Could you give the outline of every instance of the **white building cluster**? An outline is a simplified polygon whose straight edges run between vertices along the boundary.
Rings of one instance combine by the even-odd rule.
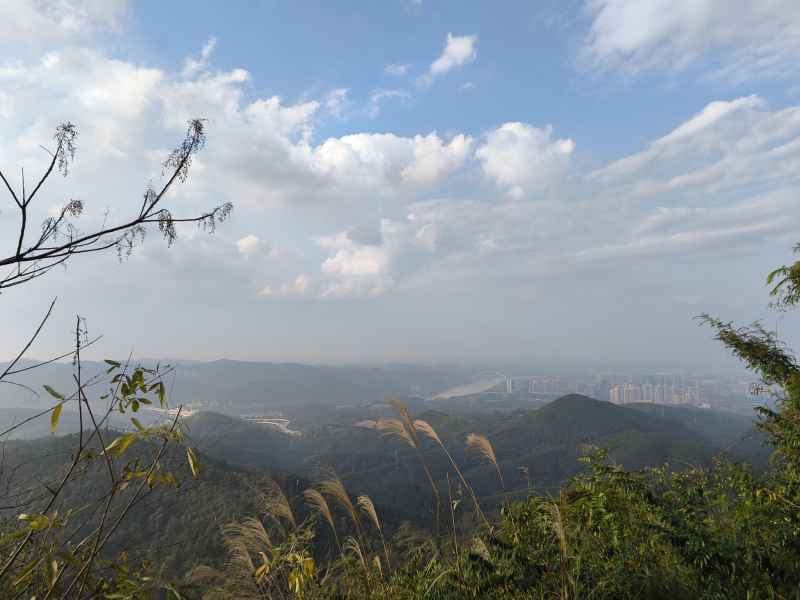
[[[640,384],[629,383],[622,385],[612,385],[609,394],[609,400],[616,404],[641,403],[672,404],[689,404],[698,405],[702,403],[702,392],[700,386],[696,384],[683,387],[673,385],[644,383]]]

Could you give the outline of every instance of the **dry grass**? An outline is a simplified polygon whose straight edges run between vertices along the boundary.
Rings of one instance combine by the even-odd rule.
[[[243,545],[249,552],[256,553],[274,547],[269,534],[260,519],[249,517],[240,522],[229,523],[223,527],[223,534],[226,541],[236,545]]]
[[[322,494],[326,495],[334,499],[345,511],[351,519],[356,527],[360,527],[360,521],[355,507],[344,485],[338,477],[334,474],[330,474],[328,478],[318,483],[318,488]]]
[[[405,404],[400,401],[395,399],[390,401],[390,404],[396,412],[411,436],[416,439],[415,429],[413,424],[413,420],[409,411]]]
[[[234,597],[245,599],[264,598],[267,586],[255,576],[260,567],[253,560],[254,556],[266,557],[267,552],[272,548],[272,542],[263,524],[259,519],[249,518],[239,522],[229,523],[223,527],[223,538],[227,553],[227,560],[221,571],[208,567],[199,567],[192,572],[192,581],[209,579],[227,583],[220,588],[212,587],[215,592],[220,592],[222,598]]]
[[[294,514],[288,499],[279,485],[272,481],[268,490],[261,498],[265,513],[271,516],[280,524],[281,519],[286,521],[291,525],[294,530],[297,526]]]
[[[312,509],[321,514],[332,530],[337,545],[341,552],[341,547],[330,507],[322,494],[317,489],[309,488],[302,492],[307,503]]]
[[[387,435],[394,435],[402,440],[416,451],[419,459],[434,495],[435,525],[435,536],[438,541],[440,529],[440,497],[438,489],[422,453],[414,422],[407,407],[400,400],[391,400],[390,404],[398,415],[398,419],[379,419],[376,423],[376,428]]]
[[[502,487],[505,489],[503,477],[492,445],[488,439],[482,435],[474,433],[470,433],[466,440],[467,450],[475,452],[483,457],[495,467]]]
[[[368,575],[368,570],[366,558],[361,546],[358,540],[351,536],[347,536],[343,545],[343,552],[345,553],[349,552],[356,556],[361,564],[364,570]]]
[[[357,506],[366,514],[367,514],[373,524],[379,532],[382,531],[381,525],[373,501],[366,495],[362,495],[357,497]]]
[[[346,512],[354,524],[362,549],[366,549],[364,533],[358,512],[349,495],[344,485],[337,475],[331,471],[327,478],[318,483],[317,486],[321,493],[334,499]]]
[[[418,449],[416,436],[412,436],[404,424],[400,419],[386,419],[380,418],[376,423],[376,428],[385,435],[397,437],[414,449]]]
[[[443,444],[437,433],[434,429],[430,424],[423,420],[415,420],[413,423],[415,429],[423,434],[430,439],[438,444],[438,445],[443,446]]]
[[[477,512],[488,526],[488,520],[482,510],[472,487],[466,480],[461,470],[436,431],[430,424],[423,420],[417,420],[412,422],[415,429],[421,432],[434,442],[438,444],[449,460],[462,483],[470,494]]]
[[[389,554],[378,515],[373,502],[367,495],[362,495],[357,498],[357,504],[362,511],[366,513],[375,527],[378,531],[384,551],[384,555],[386,562],[387,569],[389,568],[390,564]],[[379,558],[376,555],[375,559]],[[379,565],[380,567],[380,561],[378,560]]]

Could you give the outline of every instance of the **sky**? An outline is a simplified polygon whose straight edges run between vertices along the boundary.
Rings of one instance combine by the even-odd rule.
[[[744,324],[760,318],[789,342],[800,341],[798,316],[769,311],[765,273],[792,260],[799,227],[800,105],[800,3],[790,0],[578,0],[477,2],[435,0],[170,2],[111,0],[6,0],[0,3],[0,167],[15,185],[43,171],[56,125],[69,119],[79,127],[78,150],[68,176],[49,179],[32,217],[41,221],[73,197],[87,206],[75,226],[84,231],[136,212],[146,186],[164,181],[160,162],[183,137],[188,118],[206,118],[208,142],[193,164],[189,180],[169,193],[168,208],[177,216],[190,216],[226,201],[235,204],[233,216],[212,235],[185,226],[170,248],[154,232],[122,262],[113,253],[83,258],[2,296],[0,358],[15,355],[55,297],[57,309],[30,355],[43,358],[69,348],[75,315],[85,317],[91,334],[103,334],[96,355],[291,361],[332,364],[403,362],[537,365],[554,364],[639,369],[720,369],[734,364],[694,317],[705,312]],[[0,236],[11,254],[18,215],[11,198],[0,199]]]

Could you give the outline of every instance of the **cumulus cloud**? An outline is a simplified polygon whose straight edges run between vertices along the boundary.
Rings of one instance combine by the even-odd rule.
[[[89,34],[97,31],[118,30],[121,26],[129,4],[127,0],[4,0],[0,5],[0,38],[3,42],[22,41],[31,44],[41,44]]]
[[[447,36],[445,46],[441,54],[430,66],[427,73],[420,79],[420,83],[424,85],[429,85],[438,76],[448,73],[454,69],[465,65],[475,61],[477,57],[477,52],[476,47],[478,36],[476,35],[454,36],[451,32]]]
[[[219,247],[226,269],[243,269],[238,281],[246,293],[288,297],[378,296],[415,286],[439,287],[455,279],[532,277],[594,261],[625,261],[626,257],[649,256],[752,242],[760,235],[783,235],[798,223],[785,215],[800,166],[800,106],[773,111],[758,95],[715,101],[639,151],[585,176],[570,170],[576,143],[556,135],[551,128],[516,122],[505,123],[476,141],[464,132],[445,136],[435,132],[405,136],[364,131],[316,141],[314,133],[320,120],[330,116],[327,97],[290,103],[277,96],[248,97],[250,73],[244,69],[214,70],[210,44],[191,70],[175,73],[110,58],[100,52],[72,48],[48,53],[35,63],[0,67],[0,89],[15,91],[6,103],[8,142],[0,144],[1,165],[44,161],[38,144],[51,136],[54,121],[41,115],[92,115],[81,127],[81,145],[75,180],[54,181],[55,197],[43,206],[57,205],[60,192],[78,193],[100,215],[107,206],[113,216],[137,196],[191,116],[207,116],[211,143],[197,158],[191,179],[170,198],[175,209],[188,212],[228,199],[248,216],[227,244]],[[497,202],[489,186],[459,186],[460,194],[441,196],[447,184],[459,174],[472,183],[481,177],[507,194],[506,202]],[[302,206],[310,214],[327,209],[325,219],[284,211],[273,227],[261,211]],[[273,239],[289,221],[294,254],[273,253]],[[376,199],[391,199],[382,215]],[[0,229],[9,223],[5,212],[0,215]]]
[[[484,175],[505,189],[511,197],[520,198],[527,194],[543,191],[557,183],[566,173],[575,144],[571,139],[552,139],[552,126],[540,129],[524,123],[512,122],[507,123],[488,133],[484,142],[476,151],[475,155],[481,162]]]
[[[252,234],[250,234],[236,241],[236,246],[241,254],[249,254],[253,252],[259,245],[260,241],[258,237]]]
[[[694,290],[657,267],[678,256],[711,270],[723,262],[725,252],[762,248],[768,239],[788,249],[800,224],[796,203],[800,165],[800,106],[774,109],[758,95],[714,101],[642,148],[587,175],[581,172],[575,143],[548,127],[510,121],[486,133],[421,131],[407,134],[357,130],[325,139],[318,136],[345,93],[296,100],[256,92],[247,69],[216,69],[211,44],[177,72],[111,57],[100,51],[70,47],[43,54],[39,60],[1,64],[0,111],[4,121],[0,166],[33,174],[48,158],[38,145],[50,139],[58,120],[77,117],[81,133],[78,160],[69,179],[55,178],[41,198],[43,211],[73,196],[87,201],[87,218],[102,218],[107,207],[112,219],[141,201],[140,193],[151,178],[158,184],[161,158],[184,133],[186,118],[206,116],[210,144],[198,155],[188,182],[168,197],[170,208],[186,214],[230,199],[236,206],[235,218],[211,238],[188,230],[170,251],[153,240],[122,269],[76,270],[37,290],[40,298],[76,279],[76,306],[88,314],[106,313],[80,290],[102,288],[121,302],[138,293],[134,286],[157,279],[164,290],[152,309],[170,311],[173,340],[196,327],[187,317],[207,310],[201,304],[229,310],[242,335],[258,335],[252,323],[263,323],[274,301],[298,314],[274,318],[277,331],[293,318],[291,330],[313,335],[349,304],[360,311],[340,323],[358,328],[363,310],[374,310],[385,321],[385,303],[410,306],[409,298],[442,298],[440,320],[455,328],[472,303],[491,298],[505,312],[508,298],[548,297],[558,309],[564,297],[586,297],[587,276],[599,279],[598,289],[613,291],[630,284],[633,299],[641,289],[631,270],[650,271],[663,288],[675,285],[674,295],[698,297],[712,288]],[[0,211],[0,236],[12,236],[13,211]],[[530,307],[521,307],[507,320],[519,322]],[[313,310],[322,315],[314,327],[306,325]],[[369,302],[347,303],[351,297],[369,298]]]
[[[471,137],[459,134],[446,143],[435,131],[427,135],[417,135],[412,138],[386,134],[361,133],[348,135],[338,138],[330,138],[315,148],[311,157],[311,163],[317,172],[333,179],[343,185],[374,188],[404,186],[432,185],[438,182],[461,166],[469,154],[472,143]]]
[[[800,4],[792,0],[771,0],[767,2],[738,2],[733,9],[730,0],[586,0],[586,10],[591,20],[590,30],[585,40],[583,53],[591,62],[610,68],[620,68],[632,72],[650,69],[670,69],[686,67],[702,58],[709,60],[716,75],[739,81],[754,77],[783,76],[793,73],[795,60],[800,48]]]
[[[564,176],[573,147],[572,141],[554,139],[551,130],[518,123],[507,124],[491,132],[475,153],[485,176],[510,193],[506,203],[458,197],[410,203],[405,217],[382,219],[378,232],[369,226],[327,237],[320,245],[330,253],[321,263],[319,294],[331,296],[377,296],[399,289],[436,289],[451,285],[488,285],[489,280],[511,286],[514,279],[543,282],[556,275],[593,266],[609,272],[626,273],[637,264],[682,256],[719,255],[781,239],[788,248],[800,223],[800,212],[795,211],[800,167],[800,106],[771,112],[760,97],[715,101],[641,151],[586,176],[576,173],[577,182],[567,198]],[[530,195],[545,188],[557,192],[530,203]]]

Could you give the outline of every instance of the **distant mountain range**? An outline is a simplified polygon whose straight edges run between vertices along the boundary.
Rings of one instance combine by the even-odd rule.
[[[476,372],[467,368],[406,365],[399,364],[376,367],[341,367],[319,366],[289,363],[247,362],[227,360],[209,362],[181,362],[177,364],[171,404],[198,404],[220,411],[262,410],[267,407],[289,407],[311,405],[338,405],[380,401],[389,397],[412,396],[431,397],[439,392],[471,380]],[[14,380],[40,392],[44,383],[64,392],[74,388],[72,363],[53,363],[17,376]],[[30,406],[38,403],[29,390],[16,386],[0,385],[0,406]],[[103,362],[83,362],[83,371],[87,378],[103,372],[108,367]],[[145,361],[145,365],[155,365],[157,361]]]
[[[766,468],[770,451],[752,419],[732,414],[695,408],[641,404],[620,406],[579,395],[568,395],[546,404],[490,412],[446,411],[441,409],[456,407],[456,399],[437,401],[407,398],[414,417],[429,422],[457,462],[489,511],[503,501],[533,492],[550,493],[585,467],[576,459],[593,446],[609,449],[610,459],[632,469],[668,464],[672,469],[708,464],[714,456],[724,455],[733,460],[750,462],[756,470]],[[233,516],[251,514],[256,508],[253,501],[267,474],[287,484],[292,497],[330,468],[336,471],[352,494],[370,494],[389,533],[406,520],[424,528],[431,526],[431,493],[417,456],[407,445],[370,427],[376,417],[392,414],[388,404],[376,402],[323,410],[308,409],[301,437],[287,435],[271,427],[213,411],[199,412],[185,419],[188,442],[197,448],[205,465],[203,477],[175,491],[194,507],[190,528],[186,526],[187,515],[166,513],[156,499],[136,512],[140,523],[155,523],[127,533],[146,544],[156,530],[197,532],[187,547],[192,551],[219,554],[218,527]],[[43,435],[42,439],[6,442],[5,451],[6,466],[19,465],[19,478],[34,491],[69,457],[70,437],[48,435],[49,421],[41,418],[32,433]],[[423,455],[443,496],[447,497],[447,473],[454,482],[451,466],[440,448],[426,439],[423,443]],[[465,450],[465,437],[475,431],[490,439],[506,482],[502,489],[493,466]],[[184,568],[192,557],[170,548],[157,550],[174,566]],[[78,424],[64,411],[60,431],[75,430]],[[247,373],[252,367],[224,365],[226,375],[238,368]],[[196,380],[199,388],[209,375],[205,366]],[[294,372],[292,367],[272,369],[271,374]],[[32,409],[15,409],[18,420]],[[148,506],[159,507],[157,514],[148,516]],[[93,489],[91,481],[82,488],[87,494]],[[464,493],[456,483],[451,493]],[[7,408],[0,416],[6,420],[10,412]],[[256,375],[248,383],[255,385]]]

